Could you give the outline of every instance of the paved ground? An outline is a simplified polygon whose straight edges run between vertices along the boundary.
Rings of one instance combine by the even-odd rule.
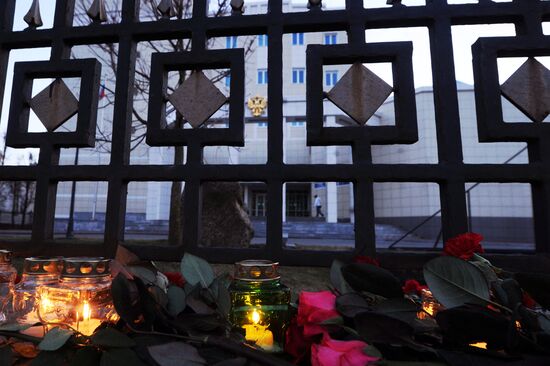
[[[287,239],[287,246],[298,249],[316,249],[347,250],[353,247],[355,243],[353,239],[320,238],[306,237],[291,237]],[[482,244],[486,250],[499,250],[522,251],[534,250],[534,244],[523,243],[485,242]],[[400,242],[394,248],[415,249],[429,249],[434,247],[434,240],[428,240],[416,237],[412,235]],[[160,234],[132,233],[127,233],[125,236],[126,240],[145,241],[157,241],[166,239],[166,235]],[[30,238],[30,232],[17,230],[4,230],[0,232],[0,244],[2,239],[9,240],[22,240]],[[392,236],[382,236],[377,229],[377,248],[386,249],[400,237]],[[93,233],[77,233],[75,237],[87,240],[101,240],[103,234]],[[266,241],[266,237],[255,237],[252,242],[252,245],[265,245]],[[55,239],[64,239],[64,234],[57,234]],[[442,247],[441,241],[438,247]]]

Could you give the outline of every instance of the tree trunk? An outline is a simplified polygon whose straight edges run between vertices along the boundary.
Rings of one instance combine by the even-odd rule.
[[[11,222],[12,226],[15,226],[15,219],[17,211],[19,196],[17,190],[18,192],[18,186],[17,182],[13,182],[12,185],[12,203],[11,218]]]
[[[26,216],[29,203],[29,195],[31,183],[32,182],[26,181],[24,185],[24,191],[25,189],[24,195],[24,199],[22,208],[22,212],[21,227],[24,227],[26,222]]]
[[[173,182],[171,187],[170,202],[169,229],[168,239],[170,244],[175,245],[182,245],[183,241],[182,212],[182,182]],[[174,165],[183,165],[184,161],[184,149],[181,145],[174,148]],[[178,129],[183,128],[183,116],[177,112],[175,123],[175,128]]]

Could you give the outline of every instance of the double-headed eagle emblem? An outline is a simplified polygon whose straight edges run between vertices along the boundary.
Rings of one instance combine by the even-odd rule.
[[[250,97],[247,103],[247,105],[249,109],[254,117],[260,117],[264,112],[267,107],[267,102],[266,98],[260,96]]]

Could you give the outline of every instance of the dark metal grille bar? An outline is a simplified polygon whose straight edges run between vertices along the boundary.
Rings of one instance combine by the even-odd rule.
[[[511,42],[529,39],[532,44],[544,49],[549,42],[542,32],[542,22],[550,19],[550,3],[537,0],[516,0],[510,3],[497,3],[487,0],[480,0],[478,4],[448,5],[445,0],[428,0],[426,6],[406,7],[398,4],[390,8],[364,9],[360,0],[346,0],[346,9],[330,11],[311,10],[303,13],[283,13],[282,0],[269,0],[268,14],[211,18],[206,16],[206,0],[195,0],[191,19],[139,23],[139,1],[124,0],[122,4],[122,21],[118,24],[72,27],[75,0],[57,0],[53,29],[12,31],[15,0],[3,0],[0,5],[0,80],[5,84],[9,51],[23,48],[52,47],[51,64],[69,58],[71,46],[114,42],[119,45],[111,159],[109,166],[59,166],[59,146],[45,143],[41,146],[38,166],[0,167],[0,181],[37,180],[37,190],[32,241],[10,248],[23,252],[61,254],[101,254],[112,257],[123,238],[127,185],[133,181],[186,181],[186,195],[193,197],[185,206],[187,220],[184,230],[188,247],[134,247],[144,257],[160,260],[178,260],[186,249],[199,254],[213,261],[230,262],[250,256],[268,257],[289,264],[327,265],[339,252],[327,252],[284,250],[282,240],[282,187],[285,182],[344,181],[354,182],[356,250],[347,257],[359,252],[375,254],[373,182],[433,182],[439,184],[444,239],[463,232],[468,229],[464,184],[472,182],[528,183],[532,184],[537,253],[549,254],[550,248],[550,129],[543,125],[537,138],[522,138],[532,133],[520,129],[500,141],[526,141],[529,145],[529,163],[517,165],[483,164],[464,164],[463,159],[451,29],[455,25],[514,23],[518,32]],[[334,134],[344,145],[347,140],[353,149],[353,165],[288,165],[283,163],[283,77],[282,73],[283,35],[296,32],[347,31],[351,51],[377,41],[365,38],[365,29],[427,26],[430,38],[439,164],[372,164],[371,145],[377,142],[369,135],[374,129],[367,128],[356,137],[343,132]],[[254,35],[267,34],[269,38],[268,59],[269,85],[268,162],[263,165],[203,165],[202,149],[211,142],[201,139],[188,141],[188,158],[186,165],[146,166],[129,164],[129,148],[131,113],[137,42],[185,37],[192,40],[192,53],[205,56],[207,37]],[[198,247],[201,183],[206,181],[263,181],[268,186],[267,245],[265,249],[210,249]],[[66,181],[109,181],[104,246],[71,243],[56,243],[51,239],[57,182]],[[317,145],[333,145],[319,136],[308,118],[308,142]],[[380,132],[387,143],[402,141],[390,133]],[[522,49],[511,47],[506,51],[508,55],[521,54]],[[0,88],[1,101],[4,88]]]

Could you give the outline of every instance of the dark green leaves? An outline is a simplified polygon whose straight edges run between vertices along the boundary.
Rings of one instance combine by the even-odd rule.
[[[115,348],[126,348],[135,346],[135,342],[130,338],[126,335],[112,328],[105,328],[98,331],[92,336],[91,340],[93,345],[100,347]]]
[[[207,288],[211,285],[214,280],[215,276],[212,268],[208,262],[201,258],[194,256],[186,252],[181,262],[181,273],[188,283],[194,286],[200,283],[203,288]]]
[[[134,324],[140,318],[142,311],[139,302],[139,296],[137,287],[134,282],[129,280],[124,275],[120,274],[115,277],[112,283],[111,291],[115,308],[119,316],[128,324]]]
[[[152,346],[148,347],[149,355],[161,366],[197,366],[206,365],[206,361],[200,356],[196,348],[188,344],[181,342],[173,342],[165,344]]]
[[[103,352],[100,363],[100,366],[147,366],[138,357],[135,352],[130,349],[126,348],[115,348]]]
[[[353,263],[343,266],[341,269],[343,276],[346,281],[354,290],[359,292],[364,291],[388,298],[399,297],[403,296],[400,280],[390,272],[382,268],[373,265],[360,263]]]
[[[167,309],[171,316],[176,316],[183,311],[186,307],[186,295],[184,290],[180,287],[171,285],[169,286],[167,291],[168,301]]]
[[[330,278],[331,282],[335,289],[339,291],[342,295],[353,291],[349,285],[344,278],[342,272],[342,268],[344,265],[344,263],[338,260],[334,260],[331,266],[330,273]]]
[[[336,300],[336,310],[342,315],[348,318],[354,318],[358,314],[369,310],[370,308],[368,303],[360,294],[356,293],[348,293],[338,297]]]
[[[73,334],[71,331],[57,327],[56,327],[47,332],[42,341],[39,343],[38,348],[43,351],[54,351],[59,349],[64,346],[66,342],[70,339]]]
[[[510,329],[515,329],[515,325],[502,314],[479,305],[468,305],[454,308],[439,312],[436,317],[437,322],[443,333],[447,343],[459,346],[465,346],[473,343],[482,342],[486,342],[495,348],[500,349],[505,348],[508,342]]]
[[[490,296],[488,284],[482,272],[475,266],[466,261],[452,257],[437,257],[424,265],[424,277],[435,298],[447,308],[457,307],[466,304],[476,304],[485,305],[489,302]]]

